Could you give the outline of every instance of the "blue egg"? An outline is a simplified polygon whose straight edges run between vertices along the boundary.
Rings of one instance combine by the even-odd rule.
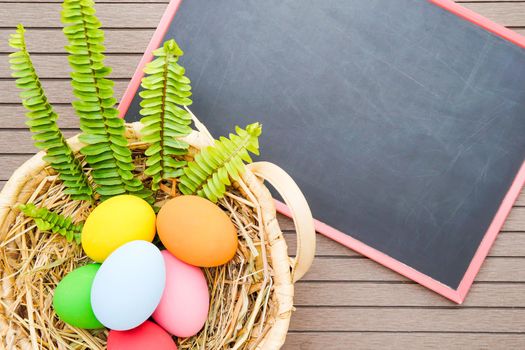
[[[123,245],[117,249],[104,261],[94,279],[91,291],[91,302],[94,314],[101,323],[108,328],[120,331],[128,330],[137,327],[149,318],[158,306],[164,290],[166,277],[164,260],[158,248],[150,242],[137,240]]]

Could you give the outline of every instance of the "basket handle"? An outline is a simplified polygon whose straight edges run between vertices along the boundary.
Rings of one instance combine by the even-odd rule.
[[[314,223],[311,211],[305,198],[295,181],[282,169],[273,163],[265,162],[258,162],[247,165],[248,169],[257,176],[269,182],[279,193],[288,207],[296,229],[297,237],[297,248],[296,257],[292,265],[292,277],[294,283],[302,278],[312,264],[315,254],[315,250],[316,244]]]

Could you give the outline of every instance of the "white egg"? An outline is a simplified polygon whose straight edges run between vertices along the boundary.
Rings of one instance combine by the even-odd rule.
[[[97,319],[105,326],[114,330],[127,330],[137,327],[149,318],[157,307],[164,291],[166,277],[164,259],[158,248],[150,242],[137,240],[123,245],[112,253],[103,263],[94,279],[91,292],[91,301],[93,310]]]

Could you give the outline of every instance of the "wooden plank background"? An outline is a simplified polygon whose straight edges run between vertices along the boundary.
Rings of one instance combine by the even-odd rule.
[[[525,349],[525,195],[522,193],[501,234],[483,266],[464,305],[458,306],[377,264],[319,235],[317,257],[312,269],[296,287],[297,310],[293,316],[290,331],[285,349],[421,349],[426,348],[463,349]],[[77,121],[70,108],[71,95],[68,80],[68,68],[63,48],[65,41],[60,30],[60,0],[0,0],[0,108],[2,112],[0,128],[0,188],[14,170],[35,151],[24,123],[24,115],[8,68],[7,55],[10,51],[6,39],[18,22],[23,22],[28,29],[28,44],[44,85],[61,116],[60,124],[69,136],[77,132]],[[107,34],[108,64],[114,68],[112,76],[116,81],[116,93],[121,96],[167,4],[167,0],[103,0],[96,5]],[[499,23],[525,34],[525,1],[518,0],[457,1]],[[282,216],[280,220],[293,254],[296,244],[292,223]]]

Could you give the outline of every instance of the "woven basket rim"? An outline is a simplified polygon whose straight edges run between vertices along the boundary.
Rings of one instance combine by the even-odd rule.
[[[276,210],[272,196],[261,180],[256,177],[247,167],[245,172],[241,176],[242,180],[254,195],[259,205],[266,237],[265,242],[269,250],[273,268],[273,296],[277,299],[276,314],[270,329],[257,346],[261,350],[270,350],[279,349],[284,343],[288,330],[293,308],[294,285],[292,281],[291,269],[292,264],[284,237],[278,223]],[[10,225],[21,212],[15,207],[19,204],[26,203],[32,193],[26,186],[48,165],[43,159],[44,154],[41,150],[15,170],[0,193],[0,241],[4,239]],[[183,140],[195,148],[200,149],[210,144],[209,139],[203,133],[195,131]],[[126,124],[133,137],[139,135],[143,126],[139,121],[131,124]],[[66,140],[74,152],[78,152],[82,146],[77,135]],[[0,313],[4,313],[4,308],[0,306]],[[10,318],[7,314],[3,318]]]

